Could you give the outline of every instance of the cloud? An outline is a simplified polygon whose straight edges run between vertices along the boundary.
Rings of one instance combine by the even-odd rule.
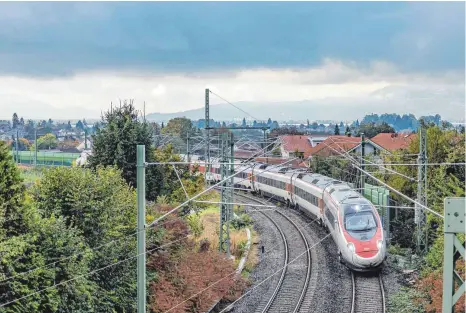
[[[141,75],[138,71],[113,71],[83,72],[74,76],[45,78],[6,76],[0,76],[0,84],[3,88],[0,92],[0,118],[10,118],[14,111],[26,118],[64,118],[99,117],[101,111],[109,108],[111,102],[118,103],[118,99],[133,98],[139,110],[146,102],[146,112],[174,112],[202,107],[204,103],[204,91],[206,87],[232,102],[249,102],[266,103],[270,106],[282,106],[285,111],[288,102],[308,100],[315,104],[322,103],[321,113],[325,113],[329,118],[341,119],[350,112],[351,116],[362,117],[368,108],[372,108],[374,112],[390,112],[397,108],[400,113],[410,112],[420,116],[428,113],[438,113],[447,118],[454,119],[464,116],[465,84],[464,71],[445,71],[433,74],[425,72],[404,73],[399,67],[387,62],[373,62],[365,67],[360,67],[357,63],[328,59],[318,66],[299,69],[283,69],[261,68],[232,71],[218,71],[207,73],[162,72]],[[304,108],[300,116],[312,118],[316,113]],[[346,111],[339,109],[335,111],[330,110],[334,104],[343,105]],[[211,104],[222,103],[222,100],[211,95]],[[238,111],[238,117],[243,115]]]
[[[451,3],[367,2],[362,3],[308,2],[281,3],[275,2],[182,2],[105,2],[101,3],[85,2],[23,2],[1,2],[0,7],[0,73],[7,75],[45,77],[70,76],[91,71],[134,71],[151,75],[155,73],[199,73],[234,72],[255,68],[282,69],[298,69],[318,66],[326,58],[338,59],[347,62],[353,61],[366,66],[374,59],[393,63],[407,71],[439,70],[437,71],[464,69],[465,41],[464,20],[465,4],[460,2]]]

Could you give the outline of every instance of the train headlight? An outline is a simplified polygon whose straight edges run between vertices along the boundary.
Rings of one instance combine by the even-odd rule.
[[[383,240],[378,240],[377,242],[377,246],[378,250],[381,250],[383,246]]]
[[[350,243],[347,244],[347,248],[353,253],[355,252],[355,248],[354,244],[350,242]]]

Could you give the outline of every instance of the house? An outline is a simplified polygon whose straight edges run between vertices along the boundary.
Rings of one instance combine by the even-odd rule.
[[[407,148],[412,140],[415,138],[416,134],[407,135],[394,133],[381,133],[370,139],[365,139],[365,155],[378,155],[381,153],[391,153],[398,150]],[[334,156],[346,153],[351,153],[360,155],[362,151],[361,137],[356,137],[338,136],[334,135],[329,137],[316,146],[311,151],[311,155],[328,156]]]
[[[312,132],[309,137],[312,147],[314,147],[321,143],[322,142],[330,136],[328,133],[323,133],[325,132],[320,133]]]
[[[280,146],[280,150],[282,158],[290,158],[300,156],[305,158],[309,156],[312,146],[310,139],[307,135],[286,135],[284,136],[280,136],[281,145]]]
[[[371,142],[379,147],[379,150],[384,150],[382,151],[390,153],[394,151],[408,148],[413,139],[415,139],[417,135],[415,134],[410,134],[388,133],[381,133],[377,135],[370,139],[370,143]]]

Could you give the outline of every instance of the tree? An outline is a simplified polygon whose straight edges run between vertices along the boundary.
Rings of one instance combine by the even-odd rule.
[[[84,125],[81,120],[79,120],[76,125],[76,128],[82,130],[84,130]]]
[[[361,123],[357,133],[357,137],[361,136],[361,133],[364,133],[367,138],[372,138],[378,134],[381,133],[395,133],[395,131],[393,127],[384,122],[380,124],[377,124],[373,122],[369,122],[371,123]]]
[[[102,120],[104,127],[97,129],[96,133],[92,135],[93,141],[92,149],[93,153],[88,159],[90,167],[96,169],[99,165],[106,166],[115,166],[122,171],[122,176],[130,186],[136,187],[136,149],[137,145],[145,145],[146,162],[154,162],[154,152],[151,146],[153,140],[152,133],[152,129],[148,123],[139,121],[138,118],[139,113],[131,103],[125,102],[122,106],[114,108],[104,113]],[[155,192],[158,188],[160,177],[157,173],[159,167],[154,166],[146,168],[146,179],[148,195],[148,199],[155,199]]]
[[[12,128],[15,129],[16,129],[20,122],[18,117],[17,113],[14,113],[12,119]]]
[[[66,128],[66,130],[72,130],[72,126],[70,121],[68,121]]]
[[[268,126],[270,127],[272,123],[272,122],[271,118],[268,118],[267,125]]]
[[[246,127],[246,120],[247,119],[243,118],[242,123],[242,127]]]
[[[21,126],[24,126],[25,124],[23,117],[21,117],[19,123]]]
[[[2,235],[6,235],[12,232],[15,225],[19,227],[17,224],[18,212],[24,198],[24,187],[18,170],[9,152],[8,146],[2,141],[0,141],[0,168],[3,170],[0,170],[0,240]]]
[[[185,143],[188,134],[190,135],[194,134],[194,128],[193,128],[191,120],[187,118],[183,117],[180,117],[169,120],[166,126],[162,129],[162,133],[176,136],[180,137]]]
[[[346,127],[345,134],[346,136],[351,137],[351,131],[348,125]]]
[[[339,125],[335,124],[334,133],[334,135],[340,135],[340,131],[338,126]]]
[[[53,120],[50,118],[49,117],[47,124],[47,126],[51,128],[53,125]]]
[[[57,139],[55,135],[51,133],[49,133],[37,139],[37,144],[39,149],[47,149],[49,150],[57,147],[58,143]]]

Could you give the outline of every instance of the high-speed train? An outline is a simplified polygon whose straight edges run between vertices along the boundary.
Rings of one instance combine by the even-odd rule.
[[[293,169],[285,166],[279,167],[274,165],[257,163],[235,164],[235,170],[234,185],[268,198],[271,197],[284,203],[289,207],[301,210],[315,218],[324,229],[330,233],[338,249],[338,255],[340,262],[346,264],[351,270],[364,272],[380,270],[386,257],[386,246],[381,219],[374,205],[360,194],[356,192],[346,183],[318,174],[312,173],[307,169]],[[207,179],[213,182],[219,182],[221,178],[220,167],[217,160],[213,160],[210,172],[206,175]],[[198,159],[191,162],[198,163],[199,172],[205,172],[205,162]]]

